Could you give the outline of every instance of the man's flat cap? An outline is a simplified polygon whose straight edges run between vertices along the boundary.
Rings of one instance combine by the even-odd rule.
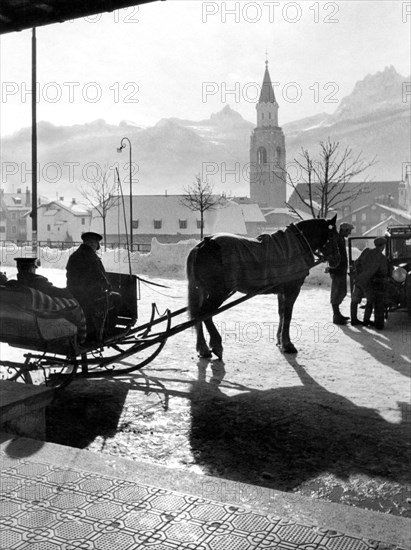
[[[342,224],[341,222],[340,229],[354,230],[354,226],[349,223],[345,222],[343,222]]]
[[[103,237],[99,234],[94,232],[86,232],[81,235],[81,238],[83,241],[91,239],[96,240],[99,242],[101,241]]]
[[[37,257],[18,257],[13,259],[17,262],[17,268],[22,267],[24,267],[33,266],[37,268],[40,264],[40,262]]]
[[[375,247],[385,245],[387,243],[387,239],[383,237],[379,237],[373,240]]]

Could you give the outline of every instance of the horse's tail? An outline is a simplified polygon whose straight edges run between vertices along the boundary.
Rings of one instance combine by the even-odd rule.
[[[186,268],[187,272],[188,286],[188,311],[190,319],[196,318],[199,314],[200,309],[202,300],[202,294],[199,287],[199,283],[196,276],[195,269],[197,259],[198,251],[198,246],[196,246],[188,255]]]

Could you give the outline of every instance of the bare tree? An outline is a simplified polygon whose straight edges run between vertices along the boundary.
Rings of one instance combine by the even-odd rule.
[[[80,186],[80,193],[92,208],[97,212],[97,217],[102,217],[103,227],[103,231],[104,247],[106,248],[107,244],[106,221],[107,215],[111,208],[118,205],[118,196],[116,196],[117,189],[117,185],[113,178],[111,180],[111,175],[107,166],[102,169],[99,169],[96,178],[86,186]]]
[[[332,142],[328,137],[328,141],[320,141],[320,151],[319,160],[315,160],[307,149],[302,148],[301,160],[293,159],[302,176],[300,182],[294,183],[288,175],[288,180],[295,192],[300,202],[308,208],[313,218],[326,218],[330,211],[338,209],[352,202],[362,193],[369,192],[363,182],[355,183],[351,180],[375,164],[376,158],[368,162],[363,159],[361,153],[355,156],[352,149],[348,146],[342,151],[339,142]],[[299,215],[297,206],[286,203],[290,210]],[[301,188],[300,183],[305,184]]]
[[[213,192],[213,187],[210,183],[202,181],[202,180],[199,174],[195,176],[196,182],[184,188],[184,195],[180,202],[180,204],[192,211],[198,211],[200,214],[200,236],[203,240],[204,226],[204,213],[209,210],[214,210],[223,205],[227,202],[227,197],[224,195],[215,195]]]

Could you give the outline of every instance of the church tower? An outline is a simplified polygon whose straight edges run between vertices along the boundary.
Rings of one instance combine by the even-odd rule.
[[[283,208],[286,200],[286,174],[285,169],[286,163],[285,139],[282,130],[278,125],[278,104],[276,100],[268,68],[268,60],[266,65],[262,88],[257,106],[257,126],[251,135],[250,154],[250,197],[252,202],[258,204],[262,209]]]

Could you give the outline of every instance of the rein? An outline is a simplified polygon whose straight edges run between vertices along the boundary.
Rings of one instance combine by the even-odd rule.
[[[171,287],[157,283],[150,281],[147,280],[139,276],[136,276],[139,281],[146,283],[146,284],[155,286],[163,288],[171,288]]]

